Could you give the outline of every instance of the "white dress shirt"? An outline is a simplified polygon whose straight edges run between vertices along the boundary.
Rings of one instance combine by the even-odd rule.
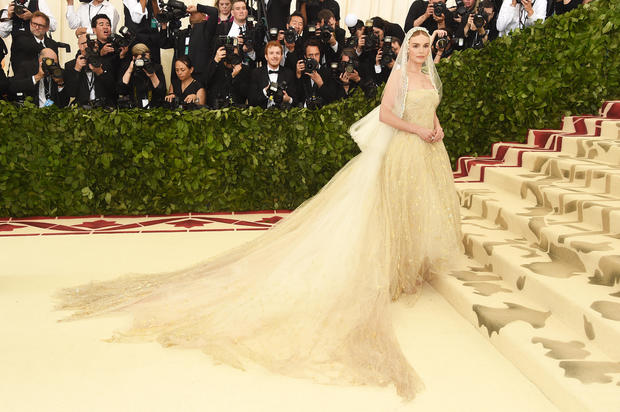
[[[89,3],[82,3],[75,13],[75,5],[69,5],[67,8],[66,16],[69,27],[74,30],[80,27],[86,27],[88,33],[92,33],[91,21],[94,16],[100,14],[105,14],[110,18],[112,31],[116,32],[117,27],[120,17],[118,12],[108,0],[104,0],[101,4],[95,5],[92,1]]]
[[[55,32],[57,27],[57,22],[51,12],[46,0],[39,0],[39,10],[48,16],[50,20],[49,32]],[[13,28],[13,24],[12,20],[8,20],[0,23],[0,37],[5,38],[9,36]],[[4,10],[1,17],[6,19],[8,16],[8,11]],[[28,7],[30,3],[30,0],[27,0],[23,7]]]
[[[131,19],[135,24],[139,24],[143,18],[148,16],[148,11],[146,6],[143,12],[142,7],[138,0],[123,0],[123,4],[129,10]]]
[[[499,12],[496,25],[500,37],[506,35],[513,30],[533,25],[539,19],[544,21],[546,17],[547,0],[535,0],[532,6],[533,12],[532,16],[528,16],[526,10],[518,2],[514,8],[512,5],[512,0],[504,0]]]

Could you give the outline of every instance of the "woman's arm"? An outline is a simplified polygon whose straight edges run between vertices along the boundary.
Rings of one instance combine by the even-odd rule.
[[[392,73],[386,85],[380,108],[379,120],[396,129],[405,131],[409,133],[417,134],[421,138],[426,141],[432,141],[431,139],[435,135],[433,131],[406,121],[398,116],[393,112],[394,104],[397,94],[397,88],[401,86],[398,83],[400,76],[396,73]],[[406,73],[400,73],[400,75],[406,75]]]

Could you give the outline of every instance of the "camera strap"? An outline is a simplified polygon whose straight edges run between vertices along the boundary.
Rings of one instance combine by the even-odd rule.
[[[92,94],[95,84],[95,74],[92,72],[85,72],[88,87],[89,95],[89,99]],[[89,75],[90,73],[90,77]]]
[[[45,76],[47,77],[44,77],[42,81],[43,81],[44,93],[46,99],[49,100],[51,97],[51,84],[52,80],[49,76]]]
[[[89,6],[88,11],[89,21],[92,21],[92,18],[100,13],[100,12],[104,5],[104,3],[103,2],[97,10],[96,10],[95,14],[91,16],[91,6],[92,6],[89,2],[88,8]]]

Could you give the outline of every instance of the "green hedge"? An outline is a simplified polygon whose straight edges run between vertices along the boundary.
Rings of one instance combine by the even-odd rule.
[[[173,213],[284,208],[291,209],[313,194],[345,163],[359,151],[346,132],[349,126],[379,103],[378,98],[368,100],[359,95],[315,111],[296,109],[284,112],[256,108],[185,112],[124,110],[38,109],[31,105],[19,109],[0,101],[0,216]],[[487,153],[492,142],[503,140],[524,140],[527,128],[557,127],[562,114],[595,113],[603,100],[620,97],[620,73],[618,51],[619,8],[615,0],[598,0],[573,12],[495,42],[480,51],[465,51],[438,66],[444,85],[444,97],[439,109],[439,116],[446,131],[446,144],[453,161],[462,155]]]

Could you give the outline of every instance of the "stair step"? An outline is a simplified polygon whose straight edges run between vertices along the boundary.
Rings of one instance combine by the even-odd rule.
[[[535,301],[541,302],[574,330],[580,330],[583,338],[589,337],[583,329],[584,317],[592,324],[593,334],[590,338],[610,357],[620,360],[620,310],[620,289],[615,285],[620,279],[615,270],[620,269],[620,256],[615,254],[620,248],[620,240],[614,239],[610,242],[595,242],[601,239],[589,237],[562,243],[556,226],[544,227],[539,233],[544,242],[537,239],[524,219],[513,211],[507,212],[496,204],[487,203],[485,218],[467,209],[462,210],[462,227],[467,255],[484,265],[489,265],[494,273],[501,276],[510,284],[518,286],[520,293]],[[524,234],[518,230],[519,224],[523,229]],[[500,222],[498,226],[493,219]]]
[[[608,411],[617,410],[620,391],[620,362],[611,359],[593,343],[566,326],[556,313],[545,305],[538,304],[520,291],[516,284],[497,275],[495,270],[488,272],[489,266],[483,268],[477,261],[465,259],[456,265],[457,269],[435,277],[430,283],[447,300],[481,333],[489,337],[491,343],[545,393],[548,398],[564,411]]]

